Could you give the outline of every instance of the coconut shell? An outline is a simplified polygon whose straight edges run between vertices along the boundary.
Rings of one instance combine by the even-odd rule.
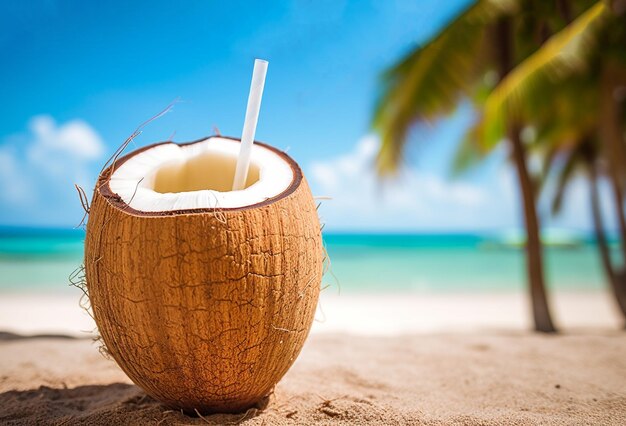
[[[294,181],[282,194],[255,205],[236,209],[202,209],[155,213],[137,212],[109,189],[109,178],[115,168],[140,151],[133,151],[100,174],[91,205],[85,245],[85,265],[88,291],[96,323],[107,350],[128,376],[151,396],[170,406],[192,412],[237,412],[253,406],[269,394],[298,356],[312,324],[320,290],[323,256],[320,226],[314,201],[307,183],[298,165],[284,153],[270,147],[290,164],[294,172]]]

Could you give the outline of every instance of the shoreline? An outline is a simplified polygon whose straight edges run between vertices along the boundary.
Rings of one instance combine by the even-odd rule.
[[[510,331],[523,332],[531,329],[530,307],[524,292],[476,293],[435,293],[413,292],[362,293],[350,292],[339,294],[329,289],[322,292],[312,329],[313,334],[343,333],[365,336],[395,336],[404,334],[455,333],[470,333],[480,331]],[[0,331],[24,335],[48,334],[90,337],[94,335],[95,323],[79,305],[80,293],[76,292],[0,292]],[[618,330],[624,327],[611,295],[606,290],[591,291],[552,291],[550,301],[555,322],[562,331]]]

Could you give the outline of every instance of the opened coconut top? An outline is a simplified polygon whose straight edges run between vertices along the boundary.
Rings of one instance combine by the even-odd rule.
[[[101,188],[103,195],[119,196],[120,201],[136,213],[154,214],[183,213],[189,210],[238,209],[264,204],[287,195],[295,189],[301,177],[300,169],[294,161],[284,153],[269,146],[255,142],[252,148],[250,166],[244,190],[231,191],[240,144],[239,140],[223,137],[211,137],[206,139],[186,144],[164,143],[153,145],[131,153],[116,162],[107,186]]]

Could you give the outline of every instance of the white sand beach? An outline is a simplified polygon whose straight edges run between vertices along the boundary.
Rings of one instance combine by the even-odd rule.
[[[622,425],[626,423],[626,357],[626,336],[621,332],[572,333],[550,336],[511,331],[481,333],[446,333],[391,336],[361,336],[345,334],[313,334],[293,367],[278,385],[264,408],[233,415],[220,414],[190,417],[161,405],[132,384],[113,361],[104,359],[89,339],[25,338],[5,335],[0,344],[0,424],[69,424],[164,425],[199,424],[296,425],[320,424],[417,425]]]
[[[441,332],[528,331],[531,327],[530,309],[525,294],[512,292],[500,293],[438,293],[352,293],[340,294],[335,290],[327,289],[321,295],[312,333],[341,333],[374,336]],[[24,335],[41,334],[60,334],[78,337],[90,337],[95,329],[95,323],[79,305],[80,294],[77,290],[63,293],[5,293],[0,296],[0,330]],[[613,330],[619,329],[622,324],[611,295],[603,291],[582,292],[555,292],[551,299],[556,324],[563,330],[590,330],[594,329]]]
[[[626,423],[626,337],[608,294],[600,292],[554,294],[555,317],[564,332],[556,336],[531,333],[527,306],[523,294],[469,295],[454,294],[426,295],[421,294],[339,295],[325,292],[312,333],[299,358],[263,407],[235,415],[216,414],[192,418],[162,405],[135,387],[114,362],[103,357],[92,340],[94,323],[78,306],[78,295],[4,294],[0,302],[0,424],[247,424],[251,425],[364,424],[400,424],[525,425],[589,424],[620,425]]]

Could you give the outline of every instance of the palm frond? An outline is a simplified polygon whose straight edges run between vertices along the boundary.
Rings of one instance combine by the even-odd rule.
[[[553,199],[552,197],[551,211],[553,215],[559,213],[562,207],[567,187],[568,187],[577,169],[580,165],[580,158],[579,153],[575,150],[568,152],[566,160],[564,164],[559,171],[556,182],[556,186]]]
[[[490,94],[485,102],[483,119],[484,123],[483,130],[480,140],[486,150],[490,149],[502,139],[508,121],[519,121],[534,113],[533,104],[529,100],[543,99],[549,103],[546,94],[566,78],[577,73],[581,74],[588,69],[588,58],[597,42],[602,24],[609,14],[603,2],[599,1],[561,31],[553,36],[536,51],[509,73]]]
[[[592,134],[596,132],[599,121],[599,95],[597,78],[593,75],[582,75],[569,78],[557,84],[546,86],[541,95],[527,96],[524,116],[525,122],[532,124],[537,130],[537,143],[546,146],[560,146],[566,148],[577,141],[581,135]]]
[[[480,0],[462,13],[429,42],[413,51],[383,75],[383,90],[373,118],[373,127],[380,134],[382,142],[377,159],[377,171],[382,175],[394,172],[400,163],[409,131],[415,124],[433,120],[454,110],[461,96],[466,95],[476,80],[485,70],[486,54],[485,27],[504,13],[510,13],[518,2],[514,0]]]
[[[488,153],[483,150],[476,142],[482,131],[482,121],[478,120],[466,131],[463,139],[457,148],[453,159],[452,168],[452,175],[457,176],[480,163]]]

